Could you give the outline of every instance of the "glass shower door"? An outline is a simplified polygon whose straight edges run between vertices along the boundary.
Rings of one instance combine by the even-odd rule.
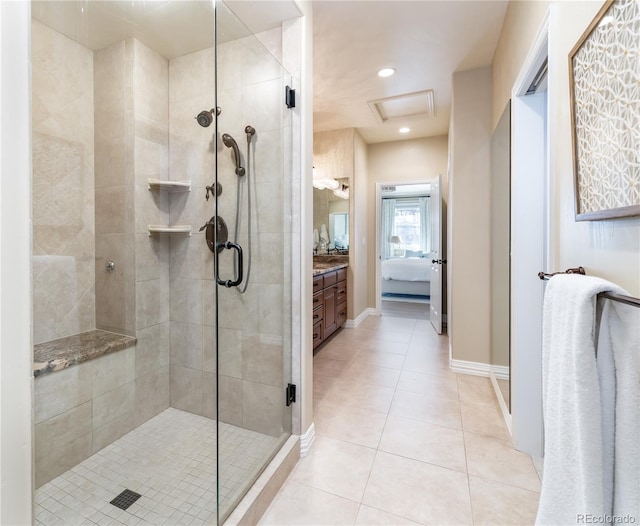
[[[290,78],[277,59],[237,18],[223,2],[217,2],[216,10],[216,104],[221,109],[217,119],[216,166],[216,182],[222,190],[216,194],[216,215],[226,223],[228,242],[218,255],[216,295],[218,426],[218,479],[219,521],[223,522],[291,433],[291,409],[285,402],[285,390],[291,379],[290,201],[291,169],[285,159],[290,159],[291,139],[290,111],[285,104],[285,86],[290,83]],[[264,32],[265,41],[282,41],[281,27]]]

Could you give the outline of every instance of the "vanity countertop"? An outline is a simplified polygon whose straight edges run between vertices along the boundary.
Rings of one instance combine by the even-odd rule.
[[[313,277],[337,270],[348,267],[348,256],[342,255],[322,255],[313,257]]]

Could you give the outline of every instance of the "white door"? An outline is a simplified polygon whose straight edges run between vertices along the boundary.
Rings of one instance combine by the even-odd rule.
[[[445,255],[441,253],[442,227],[441,184],[442,175],[439,175],[431,181],[430,198],[430,209],[431,241],[430,246],[431,250],[429,256],[431,260],[430,303],[430,320],[435,329],[438,334],[442,334],[442,298],[444,267],[443,266],[446,262]]]

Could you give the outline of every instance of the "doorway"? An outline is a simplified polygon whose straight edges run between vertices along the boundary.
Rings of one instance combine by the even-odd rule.
[[[434,311],[441,316],[441,292],[442,288],[440,267],[443,263],[440,253],[441,224],[440,183],[439,177],[434,179],[401,183],[379,183],[376,188],[376,232],[376,252],[378,256],[376,268],[376,312],[380,315],[428,320],[433,318]],[[436,328],[436,332],[441,333],[441,322]],[[434,310],[434,298],[437,304]]]

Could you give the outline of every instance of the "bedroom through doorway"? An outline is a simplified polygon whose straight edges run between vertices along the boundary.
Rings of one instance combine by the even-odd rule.
[[[383,316],[392,316],[426,320],[432,317],[432,303],[435,295],[438,302],[441,295],[441,283],[433,287],[433,279],[439,280],[440,271],[438,263],[440,236],[439,218],[440,214],[440,205],[439,178],[429,181],[418,181],[407,183],[382,183],[377,186],[377,217],[377,246],[378,262],[376,274],[376,310]],[[440,314],[440,306],[435,310]]]

